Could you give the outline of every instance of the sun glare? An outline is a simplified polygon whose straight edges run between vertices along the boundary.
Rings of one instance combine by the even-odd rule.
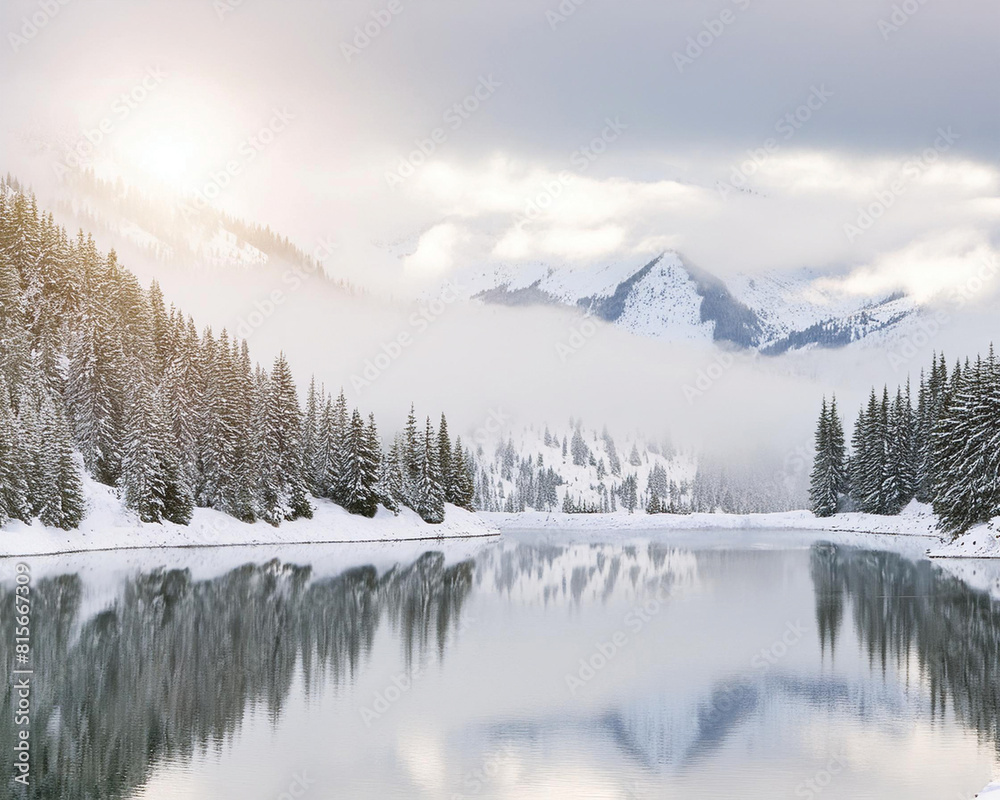
[[[190,142],[169,134],[160,134],[135,143],[130,159],[137,169],[154,179],[176,188],[182,188],[186,181],[194,148]]]

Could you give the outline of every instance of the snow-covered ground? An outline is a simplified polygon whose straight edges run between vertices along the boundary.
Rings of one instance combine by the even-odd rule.
[[[681,515],[616,512],[611,514],[571,514],[534,512],[516,513],[484,513],[480,515],[504,530],[553,530],[576,531],[653,530],[761,529],[874,534],[889,536],[920,537],[926,539],[927,554],[935,558],[1000,558],[1000,516],[987,524],[978,526],[951,542],[945,542],[937,528],[937,520],[929,506],[914,501],[898,516],[885,516],[857,513],[839,514],[829,518],[819,518],[807,511],[739,515],[702,513]]]
[[[937,558],[1000,558],[1000,516],[986,524],[974,527],[970,531],[951,542],[932,548],[930,552],[931,556]]]
[[[328,542],[393,542],[497,535],[497,529],[480,516],[450,505],[446,507],[446,520],[440,525],[427,524],[408,508],[395,515],[381,508],[373,520],[353,515],[329,501],[313,499],[314,518],[287,522],[276,528],[264,522],[247,524],[225,514],[209,509],[196,509],[190,525],[141,523],[134,513],[125,508],[112,489],[85,478],[84,486],[87,499],[87,511],[80,528],[69,531],[46,527],[37,522],[27,525],[17,522],[8,523],[0,532],[0,557],[135,548],[302,544]]]
[[[937,540],[936,520],[928,506],[913,502],[901,515],[892,517],[855,513],[846,513],[827,518],[820,518],[805,510],[774,513],[740,515],[717,513],[696,513],[683,515],[616,512],[609,514],[570,514],[533,512],[517,513],[484,513],[480,515],[504,529],[618,530],[644,530],[755,529],[876,533],[892,535],[922,536]]]

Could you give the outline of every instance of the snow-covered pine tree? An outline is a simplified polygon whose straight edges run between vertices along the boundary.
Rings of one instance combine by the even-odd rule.
[[[115,319],[112,304],[116,293],[114,283],[118,269],[113,250],[105,262],[101,260],[89,238],[83,256],[86,282],[83,307],[70,344],[67,397],[74,422],[75,440],[82,453],[86,467],[97,480],[108,485],[115,485],[120,474],[124,434],[124,405],[126,365],[121,327]]]
[[[902,391],[898,390],[894,402],[889,406],[887,393],[883,401],[888,407],[886,429],[886,464],[882,487],[883,501],[883,513],[894,515],[899,513],[913,497],[914,477],[912,473],[912,411],[903,398]]]
[[[847,495],[850,490],[850,478],[844,427],[837,405],[836,395],[832,395],[829,412],[830,447],[834,472],[834,487],[839,498]]]
[[[415,488],[414,509],[426,523],[438,524],[444,521],[444,491],[441,483],[440,466],[438,460],[438,445],[430,418],[427,416],[424,434],[418,440],[419,456],[419,466],[417,482]]]
[[[302,415],[292,374],[283,353],[279,353],[271,370],[266,401],[265,418],[268,431],[268,441],[273,450],[273,468],[270,474],[277,485],[277,506],[271,510],[270,519],[280,515],[281,519],[292,520],[302,517],[311,518],[313,512],[309,501],[303,473],[301,437]]]
[[[317,391],[315,375],[310,380],[307,396],[305,413],[303,419],[302,442],[304,475],[307,487],[313,496],[321,496],[321,489],[317,479],[321,459],[320,436],[320,397]]]
[[[922,374],[918,421],[918,447],[916,479],[916,497],[920,502],[929,503],[933,501],[935,481],[935,462],[933,438],[949,381],[947,362],[943,353],[939,356],[935,354],[929,376],[925,383]]]
[[[26,455],[21,450],[22,439],[18,420],[13,412],[9,390],[4,376],[0,374],[0,525],[11,519],[15,519],[27,522],[31,519],[26,476]]]
[[[815,436],[815,455],[810,486],[810,502],[813,513],[819,517],[828,517],[836,514],[838,502],[838,472],[834,462],[833,429],[830,412],[826,399],[824,396]]]
[[[379,479],[376,492],[380,503],[386,508],[394,513],[398,513],[403,501],[403,474],[401,460],[401,451],[399,437],[396,438],[380,462]]]
[[[454,482],[453,486],[454,492],[449,502],[459,507],[470,511],[474,509],[475,482],[474,477],[475,467],[471,454],[463,448],[461,437],[456,438],[451,460]],[[544,492],[539,485],[539,492],[547,505],[553,505],[557,502],[554,485],[550,483],[550,489]],[[549,467],[549,475],[554,474]]]
[[[356,408],[350,418],[343,447],[342,462],[344,470],[341,489],[344,508],[351,513],[369,517],[374,516],[377,510],[378,500],[376,489],[378,474],[378,458],[373,450],[377,445],[377,434],[374,430],[374,421],[372,417],[372,430],[367,430],[360,412]]]
[[[850,479],[851,495],[854,507],[857,511],[866,512],[870,510],[868,505],[870,494],[869,479],[867,466],[869,461],[869,434],[870,424],[867,411],[863,407],[859,412],[855,425],[852,440],[852,450],[850,462]]]
[[[254,388],[251,407],[252,455],[253,461],[254,488],[253,493],[254,515],[274,526],[278,526],[284,517],[281,493],[282,483],[278,461],[278,447],[276,432],[270,422],[271,382],[266,371],[258,364],[254,376]]]
[[[438,458],[444,494],[446,502],[452,502],[456,494],[456,477],[452,469],[452,444],[447,425],[447,421],[444,413],[442,413],[439,427],[437,444],[438,448]]]
[[[411,403],[411,407],[404,428],[401,441],[401,450],[404,482],[403,483],[403,493],[404,503],[409,507],[416,509],[417,501],[417,488],[420,478],[421,454],[414,404]]]
[[[1000,513],[1000,436],[997,425],[1000,415],[1000,369],[992,347],[986,360],[978,359],[973,366],[967,363],[963,369],[956,366],[949,383],[933,437],[934,471],[934,509],[944,530],[954,533],[962,532],[974,525],[985,522]]]
[[[169,362],[165,365],[164,384],[164,397],[174,443],[178,453],[186,484],[193,488],[200,483],[198,453],[199,437],[203,399],[201,394],[203,383],[200,355],[200,341],[193,318],[188,317],[186,324],[182,315],[176,314],[172,336],[173,350],[166,356]]]
[[[329,487],[329,497],[335,502],[346,507],[346,488],[348,480],[346,473],[346,441],[350,420],[347,409],[347,402],[342,388],[334,404],[329,433],[328,449],[329,453],[328,468],[326,482]]]
[[[196,486],[196,501],[199,506],[217,508],[229,512],[226,501],[227,484],[231,480],[233,435],[228,414],[223,353],[228,354],[228,340],[224,332],[217,343],[210,327],[206,328],[202,337],[202,346],[200,355],[202,383],[200,394],[200,420],[198,443],[199,480]]]
[[[126,506],[136,511],[143,522],[161,523],[164,518],[166,490],[166,480],[157,451],[152,393],[140,369],[133,364],[131,371],[127,424],[122,462],[122,470],[120,486]]]
[[[63,411],[49,396],[43,402],[40,414],[43,446],[42,459],[44,480],[38,516],[42,524],[67,530],[77,527],[83,518],[85,503],[82,486],[72,448],[71,433]]]
[[[234,468],[233,482],[234,488],[231,513],[239,520],[250,523],[255,520],[253,487],[255,480],[254,470],[253,411],[254,381],[248,347],[245,339],[238,343],[234,338],[233,345],[231,384],[228,391],[233,399],[233,414],[235,437],[233,458]]]
[[[334,420],[334,409],[332,397],[326,394],[323,400],[318,426],[317,460],[313,481],[317,489],[317,497],[331,497],[333,492],[332,487],[336,479]]]

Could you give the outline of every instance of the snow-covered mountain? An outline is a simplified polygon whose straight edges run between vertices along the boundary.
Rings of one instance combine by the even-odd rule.
[[[539,263],[523,265],[498,265],[468,270],[461,278],[469,296],[486,303],[509,305],[558,305],[575,307],[635,334],[674,341],[715,341],[772,355],[811,346],[840,347],[908,323],[920,310],[915,300],[898,293],[875,299],[846,296],[830,287],[829,277],[813,270],[757,275],[736,275],[727,282],[686,262],[676,252],[664,252],[651,259],[624,259],[598,268],[576,269]]]

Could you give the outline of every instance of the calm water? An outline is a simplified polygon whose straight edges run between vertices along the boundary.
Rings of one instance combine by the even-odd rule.
[[[436,551],[299,549],[269,561],[249,550],[245,566],[217,568],[210,578],[197,555],[157,555],[110,570],[93,556],[51,564],[35,559],[32,798],[240,798],[629,798],[845,798],[954,800],[970,798],[1000,770],[1000,604],[923,558],[831,544],[804,536],[760,533],[591,538],[583,542],[510,534],[502,542]],[[9,691],[0,721],[5,786],[13,726]],[[9,561],[0,563],[4,609],[12,608]],[[0,652],[10,665],[11,620],[5,612]]]

